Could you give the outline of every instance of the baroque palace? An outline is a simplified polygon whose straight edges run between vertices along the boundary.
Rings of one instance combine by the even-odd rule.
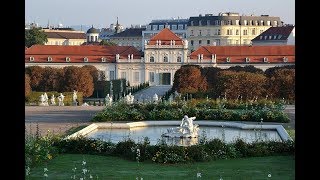
[[[172,85],[175,72],[183,65],[191,64],[206,67],[213,67],[226,68],[237,65],[241,66],[252,65],[263,70],[274,66],[295,65],[295,45],[251,46],[252,45],[241,46],[200,46],[190,54],[188,50],[189,42],[180,38],[168,28],[164,28],[156,35],[149,40],[144,41],[144,53],[132,46],[110,46],[88,45],[77,46],[75,45],[68,46],[54,45],[35,45],[25,49],[25,66],[39,66],[46,67],[46,66],[62,68],[66,66],[77,66],[92,65],[105,74],[107,80],[123,78],[130,82],[131,85],[136,85],[145,82],[149,82],[151,86],[158,85]]]

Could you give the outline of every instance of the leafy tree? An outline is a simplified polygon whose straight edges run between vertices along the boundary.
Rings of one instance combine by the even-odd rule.
[[[43,68],[39,66],[30,66],[25,69],[25,73],[29,75],[30,77],[30,85],[32,90],[35,91],[42,91],[40,84],[43,80],[44,68]]]
[[[42,80],[39,85],[39,89],[41,89],[41,91],[56,91],[60,92],[62,90],[61,86],[63,79],[63,69],[50,67],[45,67],[44,70],[42,78]]]
[[[201,75],[201,71],[199,66],[191,65],[185,65],[187,66],[183,66],[178,70],[177,70],[175,74],[174,79],[173,89],[179,91],[177,92],[186,93],[195,93],[199,91],[203,91],[201,92],[207,91],[208,85],[207,86],[207,81],[205,77]]]
[[[239,95],[243,97],[243,99],[253,98],[255,96],[261,97],[265,94],[265,90],[266,78],[263,74],[259,74],[247,72],[222,71],[218,73],[218,76],[216,85],[215,90],[218,95],[222,95],[222,96],[226,94],[227,98],[236,99]]]
[[[33,45],[37,44],[44,45],[47,41],[48,43],[47,36],[41,29],[42,28],[36,28],[34,27],[30,29],[25,31],[25,46],[27,47],[31,47]]]
[[[266,71],[264,72],[267,77],[269,78],[274,75],[275,71],[281,69],[295,69],[295,65],[287,65],[285,66],[277,66],[270,68],[266,69]]]
[[[84,97],[88,97],[92,95],[94,90],[93,78],[90,73],[90,72],[83,68],[73,66],[69,66],[64,68],[64,79],[63,90],[66,91],[71,91],[76,90],[80,92],[82,92]]]
[[[202,76],[204,76],[205,77],[207,81],[208,87],[209,90],[213,88],[215,85],[216,80],[217,82],[217,73],[222,70],[222,69],[215,67],[203,67],[205,68],[201,68],[201,72]]]
[[[27,96],[31,93],[30,78],[28,74],[25,74],[25,96]]]
[[[276,98],[283,98],[291,100],[294,100],[295,98],[295,69],[279,69],[281,68],[277,69],[271,74],[270,73],[270,77],[268,81],[268,93],[271,97]]]
[[[92,77],[93,79],[94,84],[96,84],[96,81],[97,83],[99,77],[99,73],[96,67],[92,65],[86,65],[82,67],[83,69],[88,71]]]
[[[238,72],[242,71],[245,72],[258,73],[262,74],[264,73],[262,69],[257,68],[252,65],[247,65],[243,67],[241,66],[236,65],[238,66],[232,66],[227,69],[228,70]]]
[[[108,41],[104,39],[99,43],[99,45],[112,46],[117,46],[117,44],[113,42]]]

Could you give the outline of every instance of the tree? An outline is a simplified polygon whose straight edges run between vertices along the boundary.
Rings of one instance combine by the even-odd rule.
[[[42,28],[36,28],[34,27],[30,29],[25,31],[25,46],[27,47],[31,47],[33,45],[37,44],[44,45],[47,41],[48,43],[47,36],[41,29]]]
[[[269,79],[268,80],[268,93],[271,97],[278,98],[283,98],[291,100],[294,100],[295,98],[295,69],[277,69],[271,74]]]
[[[191,65],[185,65],[187,66],[182,66],[181,68],[177,70],[175,74],[174,79],[173,89],[179,91],[177,92],[186,93],[195,93],[200,91],[204,92],[205,90],[206,92],[208,87],[206,78],[201,75],[201,71],[199,66]]]
[[[242,71],[245,72],[258,73],[262,74],[264,73],[262,69],[257,68],[252,65],[247,65],[243,67],[241,66],[236,65],[238,66],[232,66],[227,69],[228,70],[238,72]]]
[[[113,42],[108,41],[104,39],[99,43],[99,45],[112,46],[117,46],[117,44]]]
[[[92,65],[86,65],[82,67],[83,69],[88,71],[92,77],[93,79],[93,83],[96,84],[98,80],[99,76],[99,73],[96,67]]]
[[[30,66],[32,67],[28,67],[25,69],[25,73],[29,75],[30,77],[30,85],[32,90],[35,91],[42,91],[41,86],[41,84],[40,84],[43,80],[43,78],[44,68],[43,68],[39,66]]]
[[[94,90],[93,78],[90,73],[86,69],[78,67],[73,66],[69,66],[64,68],[64,79],[63,90],[66,91],[71,91],[76,90],[80,92],[82,92],[84,97],[88,97],[92,95]]]
[[[31,93],[30,78],[28,74],[25,74],[25,98],[27,96]]]
[[[63,79],[63,69],[58,68],[46,67],[45,67],[43,71],[42,80],[39,84],[39,89],[42,91],[56,91],[61,92],[62,88],[61,86]]]
[[[239,95],[243,97],[245,99],[251,99],[256,96],[261,97],[265,94],[265,90],[266,78],[263,74],[259,74],[247,72],[239,71],[241,72],[227,71],[222,71],[218,73],[218,75],[215,89],[216,95],[220,95],[222,96],[226,94],[227,98],[236,99]]]
[[[269,78],[274,75],[275,71],[281,69],[295,69],[295,65],[287,65],[285,66],[277,66],[270,68],[266,69],[266,71],[264,72],[267,77]]]

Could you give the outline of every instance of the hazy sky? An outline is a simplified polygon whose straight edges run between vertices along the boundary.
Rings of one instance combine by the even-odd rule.
[[[109,27],[110,24],[116,22],[116,17],[119,17],[119,23],[127,27],[133,24],[139,24],[144,25],[150,23],[152,19],[183,18],[188,18],[191,16],[197,16],[200,14],[209,14],[218,15],[219,12],[237,12],[241,14],[248,15],[252,14],[260,16],[262,14],[267,14],[271,16],[279,16],[283,22],[287,24],[295,24],[295,0],[25,0],[25,20],[28,22],[36,22],[43,26],[46,26],[49,20],[51,24],[57,25],[61,22],[64,26],[81,25],[93,25],[98,28],[105,27]]]

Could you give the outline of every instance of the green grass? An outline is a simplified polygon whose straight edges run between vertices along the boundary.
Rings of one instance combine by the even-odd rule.
[[[138,162],[129,161],[116,157],[92,155],[72,154],[63,154],[50,161],[47,165],[48,169],[48,179],[69,179],[73,174],[72,169],[76,166],[78,171],[76,180],[80,178],[80,172],[82,168],[82,160],[85,159],[87,168],[93,175],[95,180],[97,175],[99,179],[127,179],[134,180],[139,174],[144,180],[155,179],[183,179],[196,179],[197,172],[201,172],[201,179],[219,180],[220,176],[225,180],[233,179],[238,180],[262,180],[269,179],[290,180],[295,179],[295,161],[294,156],[280,156],[258,157],[236,159],[224,160],[219,160],[208,162],[188,164],[168,165],[170,164],[157,164],[150,162],[143,162],[138,164]],[[43,169],[46,165],[40,165],[31,169],[30,179],[44,179],[43,174]],[[272,177],[268,178],[269,172]]]

